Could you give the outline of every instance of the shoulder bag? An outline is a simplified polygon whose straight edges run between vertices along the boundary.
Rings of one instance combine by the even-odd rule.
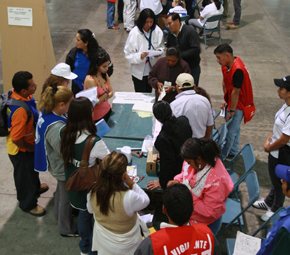
[[[92,147],[96,136],[89,136],[86,141],[85,144],[82,156],[82,159],[80,163],[80,167],[75,170],[71,175],[68,180],[66,184],[66,190],[69,191],[79,191],[88,189],[95,183],[97,179],[98,167],[98,160],[97,160],[95,165],[89,167],[89,158]]]

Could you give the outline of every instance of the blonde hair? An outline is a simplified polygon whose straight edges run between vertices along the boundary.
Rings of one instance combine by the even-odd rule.
[[[172,0],[180,6],[184,8],[186,7],[185,2],[181,0]]]
[[[51,74],[45,81],[43,85],[42,91],[41,94],[43,94],[48,86],[49,87],[57,86],[61,85],[63,81],[67,80],[66,78],[59,76],[58,76]]]
[[[47,87],[43,94],[41,96],[40,100],[38,104],[38,108],[41,112],[44,108],[45,109],[45,113],[50,113],[56,105],[62,102],[64,103],[68,103],[73,97],[73,92],[68,88],[64,86],[55,86],[53,87]]]

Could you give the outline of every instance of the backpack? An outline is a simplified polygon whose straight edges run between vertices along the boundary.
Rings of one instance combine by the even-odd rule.
[[[0,95],[0,137],[4,137],[8,135],[9,135],[10,131],[8,130],[7,117],[7,106],[12,105],[22,107],[26,110],[27,114],[27,124],[32,115],[32,113],[28,105],[24,102],[20,100],[16,100],[16,99],[10,97],[12,93],[12,90],[11,90],[6,93]]]

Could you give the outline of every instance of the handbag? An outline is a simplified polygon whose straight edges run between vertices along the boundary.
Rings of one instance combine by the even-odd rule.
[[[66,190],[69,191],[79,191],[88,189],[95,183],[97,179],[98,167],[98,159],[96,163],[96,164],[90,167],[88,165],[90,153],[96,136],[88,136],[87,140],[86,140],[83,152],[82,157],[79,168],[76,169],[71,175],[68,180],[66,184]]]
[[[244,119],[244,123],[245,125],[247,121],[248,122],[254,117],[255,113],[255,107],[254,102],[253,104],[245,107],[243,107]]]

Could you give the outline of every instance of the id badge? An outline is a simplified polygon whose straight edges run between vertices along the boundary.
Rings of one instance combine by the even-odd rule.
[[[168,81],[164,81],[164,87],[167,87],[172,86],[172,83]]]

